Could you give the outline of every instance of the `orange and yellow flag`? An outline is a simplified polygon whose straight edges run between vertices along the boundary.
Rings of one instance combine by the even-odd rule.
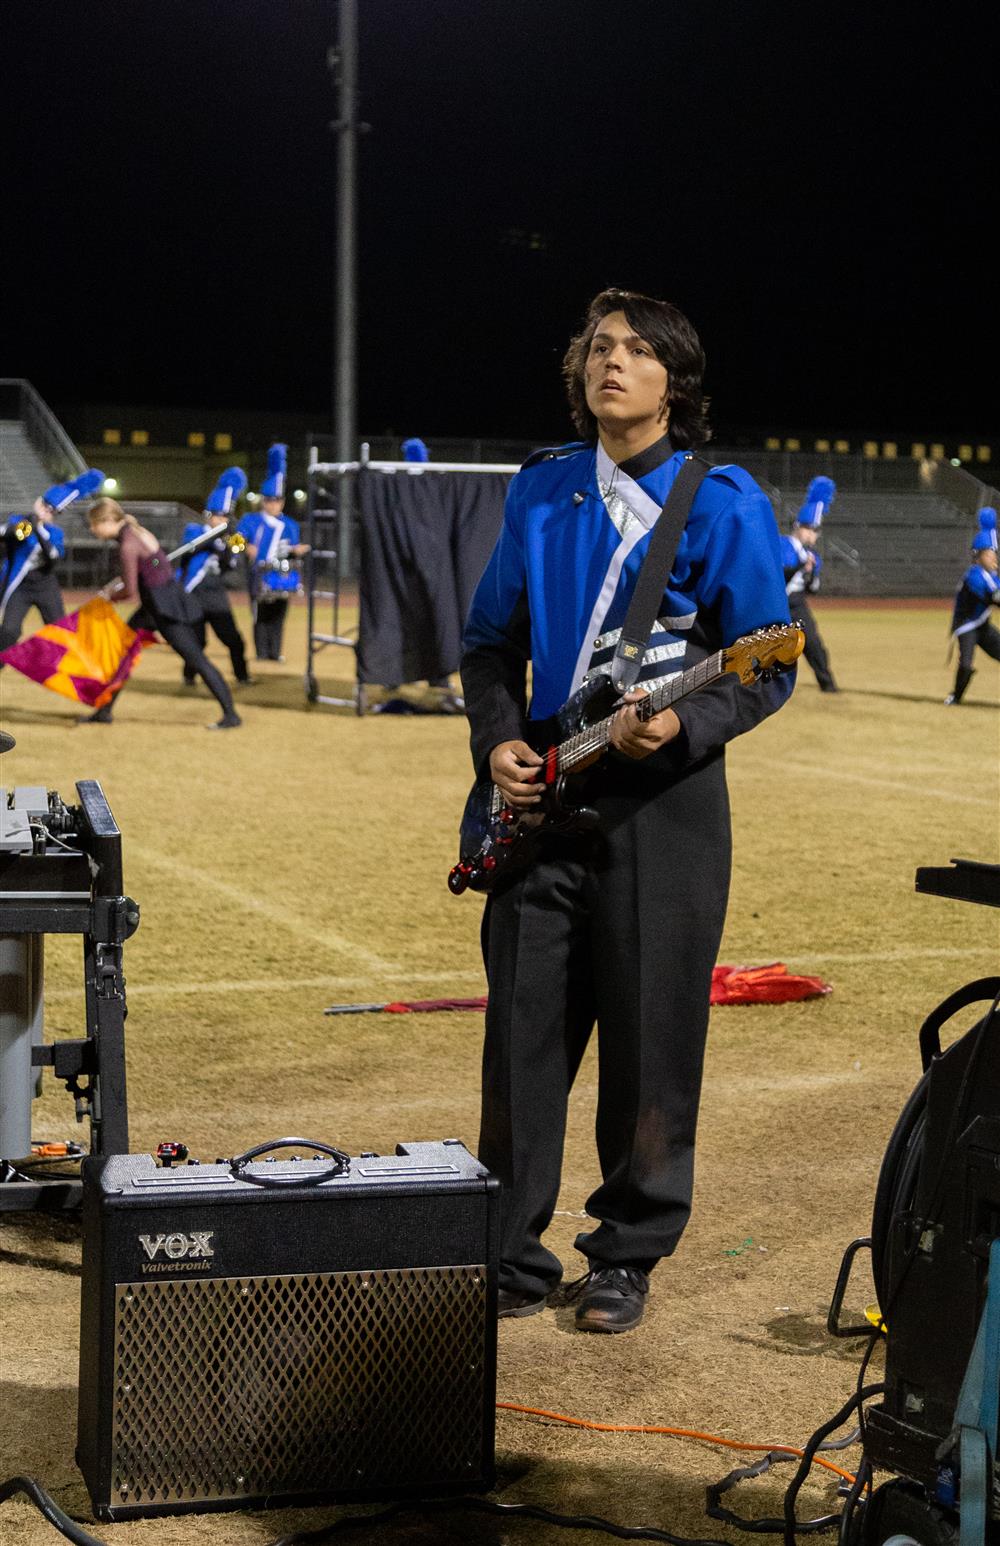
[[[130,629],[109,601],[96,597],[72,613],[42,627],[38,632],[0,653],[0,660],[48,689],[92,707],[100,707],[109,702],[127,679],[143,648],[156,641],[154,632]]]

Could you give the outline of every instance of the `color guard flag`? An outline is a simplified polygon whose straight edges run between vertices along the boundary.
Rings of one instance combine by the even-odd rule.
[[[144,647],[155,642],[155,634],[145,629],[131,630],[109,601],[98,597],[1,653],[0,660],[46,688],[96,709],[108,703],[126,680]]]

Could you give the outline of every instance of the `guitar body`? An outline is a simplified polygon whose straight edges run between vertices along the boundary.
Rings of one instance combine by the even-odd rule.
[[[503,877],[531,865],[548,835],[591,829],[599,822],[596,810],[579,802],[579,775],[607,752],[611,726],[621,702],[607,676],[583,685],[552,718],[529,727],[529,739],[544,759],[541,803],[523,814],[506,805],[498,787],[488,779],[477,781],[469,795],[461,823],[460,858],[448,876],[449,887],[456,896],[468,889],[489,893]],[[791,669],[804,646],[804,633],[796,624],[773,624],[752,633],[671,679],[635,704],[641,717],[647,718],[730,672],[735,672],[745,686]]]
[[[499,791],[490,778],[476,781],[468,797],[460,826],[460,862],[449,875],[449,886],[457,895],[466,889],[490,892],[501,877],[530,866],[548,834],[592,829],[598,822],[598,814],[575,797],[580,777],[562,774],[543,786],[541,806],[520,816],[505,805]],[[607,678],[583,685],[553,717],[529,727],[529,742],[541,755],[557,740],[565,740],[607,717],[619,700]],[[463,863],[472,862],[469,871],[463,871]]]

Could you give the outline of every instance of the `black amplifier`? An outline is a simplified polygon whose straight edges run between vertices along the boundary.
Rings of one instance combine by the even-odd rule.
[[[489,1488],[494,1478],[498,1184],[458,1141],[400,1144],[393,1156],[349,1156],[306,1140],[280,1140],[226,1163],[163,1169],[148,1155],[93,1157],[84,1162],[84,1234],[77,1458],[98,1519]],[[326,1152],[322,1158],[259,1159],[267,1149],[293,1146]]]

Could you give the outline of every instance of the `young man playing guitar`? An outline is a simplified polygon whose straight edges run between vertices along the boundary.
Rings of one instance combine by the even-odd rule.
[[[535,864],[498,883],[487,904],[483,938],[489,984],[479,1157],[504,1183],[499,1314],[518,1317],[540,1311],[560,1282],[562,1265],[540,1240],[557,1204],[568,1094],[596,1020],[599,1040],[597,1146],[603,1181],[585,1204],[598,1226],[575,1240],[591,1268],[570,1290],[581,1331],[626,1332],[641,1321],[653,1266],[675,1249],[690,1212],[695,1134],[712,972],[724,922],[730,870],[730,831],[723,745],[779,708],[792,689],[791,675],[743,686],[730,674],[644,720],[634,706],[645,693],[749,631],[789,620],[777,528],[767,497],[742,468],[711,467],[693,497],[634,687],[615,716],[610,753],[579,777],[582,798],[600,817],[593,829],[545,835]],[[689,321],[671,304],[612,289],[596,297],[565,358],[564,375],[581,442],[533,455],[510,483],[501,535],[474,598],[466,629],[462,676],[477,775],[488,774],[517,815],[541,805],[547,740],[532,733],[587,681],[610,672],[630,599],[664,501],[687,457],[708,439],[701,345]],[[532,664],[532,701],[527,704],[526,667]]]

